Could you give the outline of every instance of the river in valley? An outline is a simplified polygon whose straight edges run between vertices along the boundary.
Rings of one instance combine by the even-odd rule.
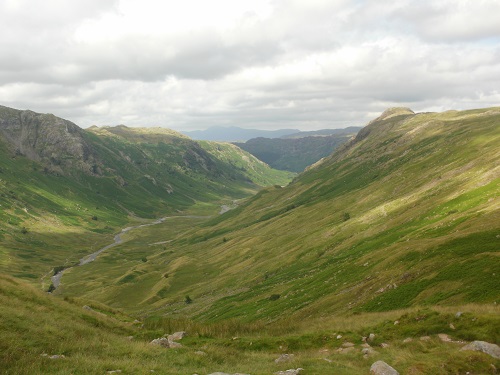
[[[208,218],[211,216],[170,216],[161,218],[149,223],[123,228],[119,233],[114,236],[114,242],[101,248],[98,250],[80,259],[78,264],[73,266],[67,267],[59,271],[51,277],[52,285],[50,291],[53,292],[60,286],[61,281],[64,271],[74,267],[82,266],[92,262],[96,259],[98,255],[107,250],[123,242],[122,237],[123,234],[132,230],[149,226],[157,225],[163,223],[166,219],[183,218],[188,218],[199,219]]]

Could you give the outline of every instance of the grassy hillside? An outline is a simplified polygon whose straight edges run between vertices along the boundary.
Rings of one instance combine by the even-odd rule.
[[[211,212],[222,203],[251,195],[264,184],[286,183],[287,174],[262,165],[258,175],[254,173],[247,174],[245,160],[238,158],[239,168],[233,166],[230,156],[223,160],[205,151],[199,144],[176,132],[166,129],[134,129],[123,126],[100,128],[94,127],[85,131],[70,122],[51,115],[0,107],[0,271],[41,284],[45,288],[54,269],[72,265],[85,255],[112,241],[114,234],[130,223],[137,223],[190,209],[203,214],[208,208]]]
[[[243,150],[241,148],[229,143],[203,141],[199,141],[199,143],[204,150],[215,156],[217,160],[220,160],[230,165],[250,178],[253,182],[262,186],[267,186],[275,184],[280,185],[284,185],[288,184],[295,174],[291,172],[280,171],[275,169],[270,169],[268,165],[263,162],[250,153]]]
[[[262,191],[236,209],[214,219],[182,227],[173,234],[159,227],[134,233],[133,239],[98,259],[94,265],[99,272],[83,267],[73,269],[66,277],[63,294],[88,296],[136,312],[190,316],[199,320],[218,321],[233,318],[246,321],[278,319],[288,317],[299,319],[392,310],[417,306],[454,306],[466,303],[496,304],[500,295],[499,222],[500,108],[471,111],[415,114],[406,109],[394,109],[386,112],[360,132],[356,138],[320,164],[297,177],[294,182],[285,188],[273,187]],[[125,264],[146,255],[146,262]],[[193,303],[185,304],[187,294]]]
[[[2,374],[100,374],[113,373],[136,374],[209,374],[217,371],[247,373],[254,375],[271,374],[291,368],[304,368],[303,374],[316,375],[331,373],[340,374],[366,374],[374,361],[384,359],[402,373],[420,374],[439,373],[490,373],[500,366],[500,361],[480,352],[460,351],[466,340],[497,341],[500,324],[498,308],[486,308],[473,305],[461,307],[462,315],[457,318],[454,310],[410,310],[381,313],[362,314],[348,319],[341,318],[267,324],[242,324],[234,321],[206,324],[191,321],[154,317],[139,321],[104,305],[75,298],[60,299],[35,289],[17,279],[0,275],[0,361]],[[188,335],[180,341],[182,348],[168,349],[148,344],[152,339],[184,329]],[[436,334],[448,333],[455,342],[442,342]],[[368,348],[361,340],[370,333],[376,333]],[[275,362],[283,353],[292,354],[286,362]],[[400,324],[393,325],[396,318]]]
[[[301,172],[307,167],[315,163],[324,157],[328,156],[338,147],[345,143],[356,134],[356,131],[347,131],[343,133],[325,136],[310,136],[298,138],[283,139],[257,138],[251,139],[244,143],[235,143],[237,146],[253,155],[268,164],[273,168],[295,172]]]

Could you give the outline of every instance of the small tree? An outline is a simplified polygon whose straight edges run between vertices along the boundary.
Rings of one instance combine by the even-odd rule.
[[[185,303],[187,304],[191,304],[193,302],[191,298],[190,298],[188,294],[185,298]]]

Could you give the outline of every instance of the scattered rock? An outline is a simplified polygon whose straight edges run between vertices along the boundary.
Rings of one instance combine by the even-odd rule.
[[[288,362],[292,361],[294,358],[294,354],[281,354],[276,360],[275,358],[275,363],[279,363]]]
[[[390,345],[386,343],[382,343],[379,345],[383,348],[388,348]]]
[[[341,336],[340,334],[336,336],[336,339],[341,339],[342,338],[342,334]]]
[[[362,342],[366,343],[367,339],[367,338],[368,337],[364,336],[361,338]]]
[[[375,361],[370,368],[370,374],[375,375],[399,375],[399,372],[397,371],[392,367],[383,361]]]
[[[451,323],[450,323],[449,327],[451,328],[449,329],[455,330],[456,329],[454,325]]]
[[[356,349],[354,347],[350,347],[344,348],[340,347],[342,348],[337,349],[336,352],[343,353],[347,353],[352,351]]]
[[[51,359],[61,359],[65,358],[65,355],[61,354],[62,355],[49,355],[45,353],[41,354],[41,357],[45,357]]]
[[[376,354],[376,351],[371,348],[363,348],[361,351],[362,354],[367,357],[368,356],[374,354]]]
[[[455,315],[456,318],[460,318],[463,313],[460,311],[458,311]]]
[[[375,334],[371,333],[370,333],[368,337],[367,341],[371,341],[370,342],[374,340],[375,338]]]
[[[429,336],[424,336],[420,337],[420,340],[423,341],[427,341],[431,340],[431,337]]]
[[[207,355],[205,352],[201,351],[195,351],[194,354],[198,355],[203,356]]]
[[[444,342],[452,342],[452,339],[446,334],[441,333],[439,334],[438,335],[439,339]]]
[[[177,332],[170,335],[168,335],[167,339],[170,341],[177,341],[183,339],[187,335],[185,331],[179,331],[181,332]]]
[[[84,304],[83,309],[90,311],[94,311],[93,310],[90,306],[86,305],[85,306]]]
[[[365,342],[366,343],[364,343],[360,345],[364,348],[371,348],[370,344],[369,344]]]
[[[150,344],[154,345],[158,345],[163,347],[166,348],[179,348],[183,346],[179,343],[169,340],[168,338],[162,337],[163,338],[158,338],[151,341]]]
[[[413,339],[409,337],[407,339],[406,337],[403,341],[403,343],[408,343],[413,341]]]
[[[498,345],[489,343],[484,341],[474,341],[469,344],[461,348],[461,350],[481,351],[482,352],[487,354],[493,357],[493,358],[500,359],[500,348]]]
[[[397,319],[394,323],[394,325],[398,325],[400,323]]]
[[[348,342],[344,342],[342,345],[342,347],[346,348],[350,347],[354,347],[355,345],[354,343]]]
[[[296,369],[289,369],[285,371],[280,371],[274,373],[277,375],[299,375],[303,370],[303,368],[298,368]]]
[[[51,359],[61,359],[65,358],[65,356],[61,354],[62,355],[52,355],[47,358]]]

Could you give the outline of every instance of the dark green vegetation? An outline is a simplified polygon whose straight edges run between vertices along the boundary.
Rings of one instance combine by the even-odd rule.
[[[291,177],[289,173],[273,170],[241,150],[225,156],[224,160],[208,152],[197,143],[178,133],[162,128],[133,129],[122,126],[83,130],[70,122],[51,115],[0,107],[0,270],[15,276],[38,282],[44,275],[47,282],[53,268],[72,265],[85,255],[112,241],[113,234],[129,223],[168,215],[190,209],[203,213],[221,203],[248,196],[258,190],[261,186],[287,183]],[[238,160],[232,161],[231,156],[237,156]]]
[[[250,153],[265,162],[273,168],[295,172],[301,172],[307,167],[315,163],[324,157],[328,156],[338,147],[345,143],[357,133],[357,128],[350,128],[343,132],[340,130],[333,135],[317,136],[307,136],[299,137],[300,133],[289,138],[257,138],[251,139],[244,143],[234,143],[240,148]]]
[[[329,157],[300,175],[285,188],[277,185],[264,189],[221,216],[212,199],[224,203],[216,191],[188,208],[192,216],[176,214],[158,225],[139,228],[122,235],[124,242],[101,254],[93,263],[68,270],[54,296],[43,295],[8,277],[1,279],[1,361],[11,373],[100,373],[117,368],[129,373],[209,373],[217,371],[269,374],[279,370],[302,367],[306,374],[366,374],[372,362],[382,358],[404,374],[465,373],[495,373],[500,361],[485,354],[459,350],[464,343],[442,342],[436,334],[448,334],[453,340],[498,342],[499,338],[500,250],[500,108],[416,114],[406,109],[392,109],[385,112]],[[11,242],[3,269],[8,271],[9,258],[13,268],[39,262],[35,252],[44,247],[39,233],[51,234],[51,243],[81,254],[104,236],[97,231],[94,238],[86,236],[94,224],[99,231],[107,230],[109,241],[117,226],[133,219],[116,214],[115,226],[105,229],[117,210],[85,213],[87,220],[62,222],[80,216],[56,211],[42,232],[25,219],[11,225],[20,231],[15,234],[6,231],[1,234]],[[117,139],[126,139],[134,148],[144,135],[119,127],[98,130],[109,134],[91,134],[108,150]],[[172,350],[151,348],[145,344],[153,338],[180,330],[189,331],[183,348]],[[197,144],[208,155],[219,154],[221,163],[236,152],[228,145]],[[371,344],[376,353],[363,357],[360,337],[376,333]],[[230,193],[233,186],[238,193],[237,180],[223,189],[227,203],[239,195]],[[277,364],[273,361],[282,353],[295,353],[293,362]],[[247,172],[244,166],[238,169],[242,157],[231,157],[231,171]],[[24,321],[35,322],[42,322],[33,329],[37,339],[31,339]],[[64,361],[50,362],[42,353],[67,355]],[[135,327],[125,313],[141,319],[144,328]],[[8,212],[11,218],[23,217],[21,206]],[[106,315],[80,310],[84,303]],[[355,349],[336,351],[345,342],[353,343]],[[33,162],[14,153],[9,160]],[[13,252],[14,244],[20,249],[25,239],[25,252]],[[73,340],[64,340],[60,326]],[[113,201],[109,193],[103,205]],[[51,316],[62,323],[49,322]],[[68,325],[74,319],[74,330]]]

